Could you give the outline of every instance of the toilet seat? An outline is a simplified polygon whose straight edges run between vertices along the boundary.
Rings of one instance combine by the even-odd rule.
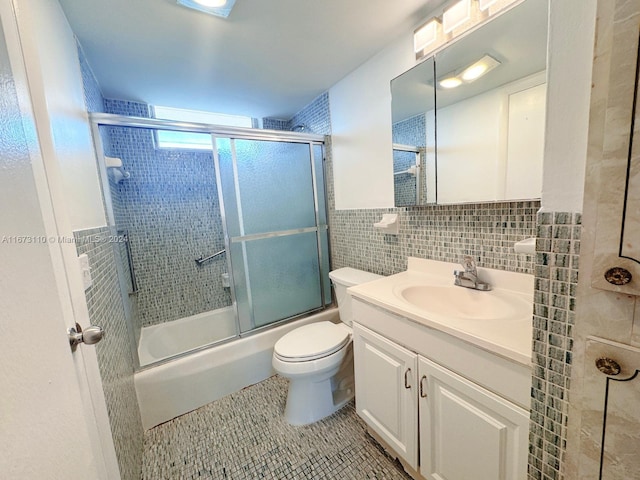
[[[343,348],[350,340],[350,334],[348,330],[344,325],[340,325],[327,321],[323,321],[299,327],[285,335],[277,341],[274,347],[274,355],[283,362],[305,362],[327,357]]]

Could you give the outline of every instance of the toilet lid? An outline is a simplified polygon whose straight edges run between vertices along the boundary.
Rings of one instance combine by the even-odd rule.
[[[285,335],[276,342],[274,349],[277,356],[286,359],[294,361],[307,361],[327,356],[341,349],[349,340],[349,334],[348,330],[328,321],[324,321],[303,326],[295,329]]]

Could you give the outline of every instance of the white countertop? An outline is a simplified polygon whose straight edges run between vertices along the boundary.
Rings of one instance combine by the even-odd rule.
[[[479,319],[440,315],[416,306],[404,299],[397,293],[408,286],[453,286],[453,271],[462,269],[460,265],[452,263],[421,259],[410,257],[407,271],[349,288],[349,293],[354,297],[360,299],[430,328],[436,329],[491,352],[530,367],[532,348],[533,287],[533,275],[478,268],[478,279],[493,286],[491,293],[468,289],[468,295],[491,295],[516,297],[519,303],[526,302],[520,313],[515,315],[496,319]]]

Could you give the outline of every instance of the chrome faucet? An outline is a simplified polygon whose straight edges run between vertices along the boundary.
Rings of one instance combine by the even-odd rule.
[[[491,289],[490,285],[486,283],[478,281],[477,268],[474,259],[470,256],[464,256],[461,264],[464,268],[464,270],[454,270],[454,285],[483,291],[487,291]]]

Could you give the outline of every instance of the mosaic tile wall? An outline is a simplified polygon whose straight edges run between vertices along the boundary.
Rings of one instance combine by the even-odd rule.
[[[117,243],[113,244],[97,241],[99,237],[110,234],[107,226],[100,228],[75,232],[76,243],[78,254],[88,253],[94,285],[85,292],[92,324],[101,325],[107,333],[104,340],[96,345],[96,350],[105,396],[114,443],[122,479],[126,480],[139,478],[142,466],[142,454],[143,432],[133,378],[136,361],[133,357],[130,335],[127,325],[127,313],[131,319],[132,303],[122,296],[118,275],[118,256],[115,251],[122,251],[123,245]],[[103,111],[104,101],[98,84],[85,58],[81,48],[78,48],[87,110],[91,112]]]
[[[572,354],[580,247],[581,215],[576,213],[547,213],[538,213],[537,242],[536,248],[533,335],[533,372],[529,464],[529,480],[558,480],[563,478],[561,473],[566,449],[569,382],[571,374]]]
[[[539,208],[539,201],[478,204],[428,206],[424,207],[330,211],[330,220],[333,269],[348,266],[386,275],[393,274],[405,270],[408,256],[451,262],[459,262],[463,255],[471,255],[476,259],[478,266],[503,270],[534,274],[533,255],[518,254],[513,251],[514,242],[535,236],[536,226],[536,213]],[[398,213],[400,230],[398,235],[389,235],[374,231],[372,224],[380,220],[382,213]]]
[[[392,141],[395,143],[417,147],[426,147],[426,119],[424,113],[410,118],[392,125]],[[408,174],[394,175],[394,184],[395,206],[408,206],[417,204],[416,183],[416,176]],[[416,163],[415,153],[393,150],[393,172],[399,172],[404,171]],[[421,189],[421,198],[426,198],[426,182],[422,181],[420,185]],[[424,166],[424,157],[420,161]]]
[[[329,135],[331,134],[331,119],[329,105],[329,96],[327,91],[314,100],[308,105],[289,120],[289,130],[293,130],[297,125],[304,125],[309,129],[304,132],[311,133]]]
[[[274,130],[289,130],[289,123],[287,120],[283,120],[274,118],[263,118],[263,129]]]
[[[140,477],[142,465],[143,441],[143,432],[133,379],[133,361],[130,340],[114,257],[114,245],[110,240],[110,232],[107,226],[74,232],[78,255],[87,254],[90,262],[93,285],[85,292],[91,323],[102,326],[106,333],[104,339],[95,346],[117,456],[122,479],[136,479]]]
[[[78,54],[84,90],[85,101],[88,112],[104,112],[105,110],[103,97],[98,83],[87,61],[81,46],[77,43]]]
[[[138,320],[141,326],[150,326],[231,305],[230,289],[222,287],[222,275],[226,270],[225,256],[221,256],[201,266],[196,264],[195,259],[223,249],[224,241],[212,152],[155,148],[153,130],[119,127],[109,127],[109,134],[112,154],[122,159],[124,167],[132,176],[112,188],[112,195],[118,205],[115,213],[117,228],[128,230],[138,288],[137,299]],[[108,113],[139,116],[148,115],[148,107],[142,104],[106,99],[105,104]]]

